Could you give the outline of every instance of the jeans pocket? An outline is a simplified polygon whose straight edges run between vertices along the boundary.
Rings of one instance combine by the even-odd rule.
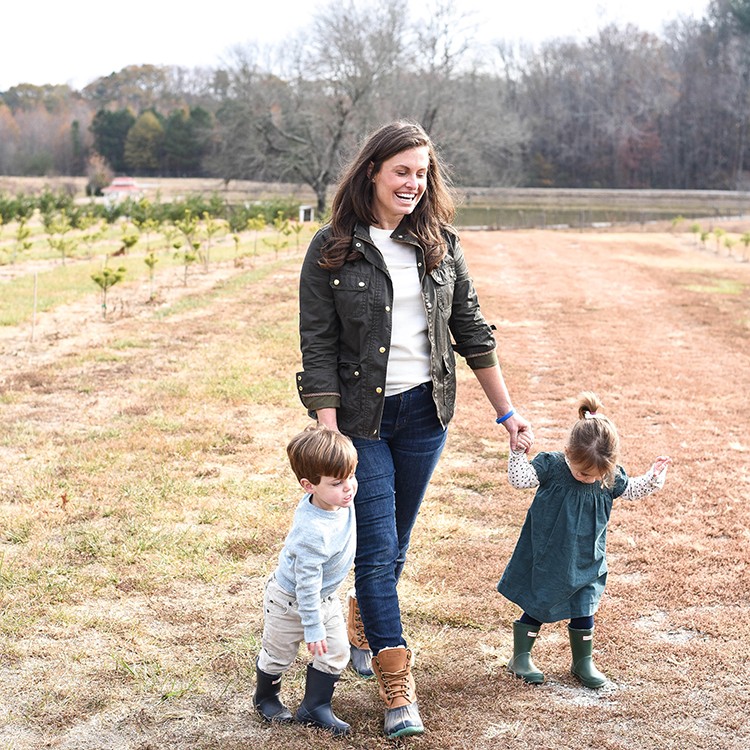
[[[287,614],[292,609],[291,602],[280,600],[275,597],[266,599],[266,611],[268,614],[282,616]]]

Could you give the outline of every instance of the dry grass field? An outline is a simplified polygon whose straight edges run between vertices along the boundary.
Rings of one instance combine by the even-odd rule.
[[[265,726],[253,711],[254,659],[260,644],[262,586],[280,548],[299,495],[284,454],[286,440],[308,422],[294,391],[293,374],[298,366],[296,284],[300,254],[265,255],[251,269],[219,264],[183,285],[174,268],[158,272],[159,302],[150,305],[144,282],[126,282],[112,290],[114,314],[102,321],[94,294],[40,315],[32,343],[29,323],[0,329],[0,748],[18,750],[209,750],[353,748],[599,750],[745,750],[749,747],[750,635],[750,266],[665,227],[660,232],[466,232],[462,238],[485,314],[497,327],[500,355],[516,406],[535,425],[536,450],[558,450],[573,419],[577,392],[595,389],[622,433],[624,466],[633,474],[643,473],[658,453],[673,457],[665,490],[641,501],[615,504],[609,535],[610,581],[597,618],[595,658],[610,681],[598,692],[579,687],[570,674],[565,623],[544,626],[534,657],[548,677],[543,686],[527,686],[506,673],[515,608],[494,591],[533,496],[506,483],[507,444],[468,369],[460,370],[458,414],[415,531],[401,587],[406,634],[416,653],[415,673],[426,734],[394,743],[381,736],[382,712],[375,684],[347,672],[335,692],[335,710],[354,727],[351,737],[340,740],[301,726]],[[302,651],[283,688],[292,709],[302,697],[305,657]],[[750,228],[736,223],[725,228],[739,235]]]

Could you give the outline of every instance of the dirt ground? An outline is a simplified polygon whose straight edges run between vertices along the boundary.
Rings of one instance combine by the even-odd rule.
[[[609,535],[610,581],[596,621],[596,659],[611,681],[596,693],[579,687],[570,677],[564,623],[544,627],[534,658],[548,676],[545,686],[525,686],[505,673],[514,609],[494,591],[532,497],[506,485],[505,440],[468,369],[461,369],[458,409],[447,446],[416,529],[403,583],[404,618],[418,655],[415,671],[426,734],[405,742],[389,743],[379,736],[380,710],[373,685],[348,675],[337,690],[337,712],[353,724],[353,736],[337,741],[298,727],[278,729],[262,725],[252,713],[250,683],[219,711],[196,702],[168,711],[147,702],[97,709],[63,725],[9,710],[15,694],[33,690],[32,684],[20,684],[23,664],[0,662],[0,747],[153,750],[164,748],[386,748],[394,745],[446,750],[468,748],[744,750],[750,747],[747,695],[750,689],[750,508],[750,265],[700,246],[690,234],[634,231],[465,232],[462,240],[486,317],[496,325],[501,362],[516,408],[534,424],[537,450],[559,450],[575,417],[574,402],[580,390],[596,390],[621,433],[623,464],[631,475],[645,472],[657,454],[672,456],[665,490],[642,501],[615,505]],[[213,335],[205,317],[189,310],[169,316],[173,334],[162,333],[152,306],[122,308],[110,323],[99,320],[96,305],[88,300],[41,316],[31,344],[29,325],[0,330],[0,396],[0,420],[65,434],[67,422],[97,424],[105,405],[137,391],[137,382],[168,372],[175,356]],[[56,364],[77,352],[96,349],[136,331],[155,342],[135,366],[93,379],[85,402],[75,404],[52,376]],[[241,320],[252,327],[270,291],[219,295],[210,306],[210,318]],[[291,390],[287,403],[265,410],[254,435],[286,434],[304,418]],[[0,506],[12,507],[14,474],[24,468],[12,445],[0,445]],[[287,314],[293,313],[298,259],[290,259],[273,278]],[[252,571],[251,597],[237,609],[235,626],[258,609],[261,576]],[[186,289],[176,279],[161,285],[162,305],[200,290]],[[237,273],[230,266],[196,278],[205,290]],[[19,639],[58,638],[52,634],[25,633]],[[185,591],[186,607],[200,594]],[[128,608],[127,590],[117,606]]]

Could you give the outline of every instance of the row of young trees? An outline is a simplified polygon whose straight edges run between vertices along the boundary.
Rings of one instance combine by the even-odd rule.
[[[536,49],[500,41],[487,50],[476,48],[471,19],[458,14],[446,0],[437,0],[418,18],[410,18],[404,5],[394,0],[369,5],[361,0],[335,1],[319,10],[310,27],[275,50],[248,47],[235,49],[222,68],[190,70],[136,65],[96,81],[78,93],[65,87],[17,86],[0,95],[0,174],[84,173],[96,153],[116,172],[302,182],[314,188],[321,212],[342,160],[368,130],[392,118],[418,119],[439,144],[458,181],[464,185],[582,187],[630,187],[728,189],[740,188],[747,163],[747,133],[750,116],[750,0],[711,0],[703,20],[676,18],[659,38],[631,26],[609,25],[587,40],[556,39]]]

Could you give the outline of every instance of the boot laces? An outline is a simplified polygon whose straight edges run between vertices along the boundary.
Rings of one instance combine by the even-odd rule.
[[[352,613],[352,620],[351,625],[353,626],[354,636],[352,643],[355,647],[361,650],[368,650],[370,647],[365,633],[360,610],[356,599],[353,600],[354,605],[349,612]]]
[[[354,606],[354,629],[359,643],[363,643],[367,642],[367,637],[366,639],[363,623],[361,618],[361,614],[358,606]]]
[[[408,699],[409,689],[409,672],[407,668],[394,672],[381,671],[383,682],[383,686],[387,695],[389,702],[400,697]]]

